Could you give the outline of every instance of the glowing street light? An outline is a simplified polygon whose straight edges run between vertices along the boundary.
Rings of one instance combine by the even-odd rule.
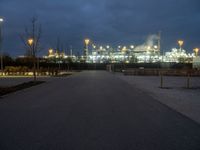
[[[181,50],[184,43],[184,41],[183,40],[179,40],[178,43],[180,47],[180,51]]]
[[[84,40],[85,44],[84,54],[86,61],[88,59],[89,47],[88,47],[90,43],[90,39],[87,38]]]
[[[28,40],[28,44],[31,46],[32,46],[34,41],[33,38],[29,38]]]
[[[109,49],[110,47],[111,46],[107,45],[106,48]]]
[[[52,55],[53,53],[53,49],[51,47],[49,50],[49,55]]]
[[[87,47],[88,46],[90,42],[90,39],[85,39],[85,43]]]
[[[195,48],[194,50],[195,54],[195,56],[198,56],[199,48]]]

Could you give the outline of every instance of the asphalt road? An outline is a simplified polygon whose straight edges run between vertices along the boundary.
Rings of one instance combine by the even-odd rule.
[[[85,72],[66,78],[57,78],[50,80],[46,83],[29,89],[8,95],[0,99],[0,150],[200,150],[200,125],[169,108],[155,100],[147,94],[137,89],[109,73],[101,71],[99,72],[92,71],[90,72]]]

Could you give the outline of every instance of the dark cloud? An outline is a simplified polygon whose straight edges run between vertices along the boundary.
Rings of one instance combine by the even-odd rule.
[[[196,46],[200,47],[200,37],[199,39],[200,32],[199,28],[200,20],[200,0],[128,0],[66,0],[68,1],[60,0],[36,0],[32,1],[28,0],[0,0],[0,16],[5,17],[4,28],[4,49],[8,52],[13,55],[23,54],[24,50],[22,49],[22,45],[18,36],[24,30],[24,26],[29,25],[32,16],[37,16],[43,27],[43,44],[46,49],[55,45],[56,39],[59,35],[65,45],[72,45],[76,50],[81,52],[82,48],[83,39],[87,37],[91,38],[94,42],[102,44],[108,44],[115,45],[124,43],[125,44],[141,44],[149,34],[154,34],[161,30],[163,36],[162,41],[162,45],[165,50],[169,50],[171,47],[176,46],[177,39],[182,39],[186,40],[186,48],[189,50]]]

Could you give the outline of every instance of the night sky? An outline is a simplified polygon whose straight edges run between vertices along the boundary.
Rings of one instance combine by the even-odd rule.
[[[83,39],[87,37],[97,44],[107,44],[115,46],[120,45],[143,44],[148,35],[155,34],[159,31],[162,31],[162,47],[165,51],[177,46],[177,40],[182,38],[185,42],[184,46],[189,52],[195,47],[200,47],[200,0],[0,0],[0,14],[5,20],[3,25],[4,37],[3,49],[12,56],[23,55],[25,51],[18,35],[24,31],[24,27],[30,25],[30,21],[33,16],[36,16],[42,25],[43,31],[42,42],[44,49],[40,54],[46,54],[49,47],[55,47],[57,37],[60,37],[63,46],[67,48],[72,45],[75,52],[82,52],[83,46]]]

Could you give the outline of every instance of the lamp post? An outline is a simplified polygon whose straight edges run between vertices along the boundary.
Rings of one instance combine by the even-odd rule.
[[[84,54],[86,61],[88,57],[89,46],[88,48],[90,41],[90,39],[85,39],[85,49]]]
[[[33,38],[29,38],[27,42],[28,42],[28,44],[30,47],[31,52],[31,56],[33,60],[33,68],[34,66],[33,71],[34,81],[36,81],[36,69],[35,56],[34,42],[34,39]]]
[[[180,48],[180,52],[182,49],[182,45],[183,47],[184,41],[183,40],[179,40],[178,43]]]
[[[3,56],[2,43],[3,40],[2,35],[2,24],[4,20],[2,19],[4,18],[0,18],[0,46],[1,60],[1,71],[3,75]]]
[[[199,48],[196,48],[194,49],[195,55],[197,57],[199,52]]]

